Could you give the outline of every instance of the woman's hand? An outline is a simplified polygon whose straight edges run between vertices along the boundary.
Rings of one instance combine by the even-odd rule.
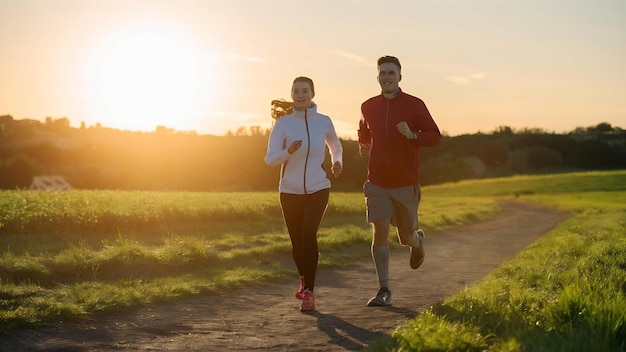
[[[334,176],[337,177],[342,173],[342,165],[339,161],[335,161],[331,167],[331,171]]]
[[[291,154],[295,153],[302,145],[302,140],[297,140],[293,142],[292,142],[288,149],[288,153]]]

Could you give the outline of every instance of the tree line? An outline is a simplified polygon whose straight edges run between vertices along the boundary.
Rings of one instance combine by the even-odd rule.
[[[78,128],[71,127],[67,118],[46,118],[44,122],[28,119],[16,120],[10,115],[0,116],[0,189],[28,188],[36,175],[62,175],[74,188],[81,189],[205,191],[265,191],[277,189],[280,168],[266,166],[264,159],[270,130],[257,127],[241,128],[224,136],[200,135],[194,132],[180,132],[158,125],[154,132],[132,132],[103,127],[99,124],[88,127],[83,124]],[[504,126],[491,132],[443,137],[439,147],[421,149],[421,184],[426,185],[480,178],[540,173],[549,173],[588,170],[626,169],[626,131],[605,122],[595,126],[580,127],[568,133],[558,134],[532,128],[517,130]],[[340,191],[360,191],[366,177],[367,160],[358,155],[358,142],[353,140],[342,140],[344,151],[344,172],[339,178],[329,177],[333,183],[333,189]],[[326,159],[325,168],[330,171],[330,160]]]

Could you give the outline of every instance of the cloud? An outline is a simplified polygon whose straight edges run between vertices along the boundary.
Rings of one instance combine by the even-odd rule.
[[[368,60],[367,59],[359,55],[344,51],[340,50],[332,49],[327,50],[330,54],[349,59],[350,60],[358,62],[365,62]]]
[[[470,85],[473,81],[477,80],[481,80],[486,78],[486,75],[483,73],[475,73],[465,76],[448,76],[447,79],[448,80],[456,84],[463,85]]]
[[[461,85],[469,85],[471,82],[471,78],[466,76],[448,76],[447,79],[452,82]]]

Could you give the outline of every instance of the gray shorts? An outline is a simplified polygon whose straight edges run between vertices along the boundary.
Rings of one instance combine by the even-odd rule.
[[[389,218],[392,225],[402,231],[411,232],[417,230],[418,226],[418,208],[421,197],[421,190],[419,184],[395,188],[385,188],[366,182],[363,187],[366,203],[367,221],[370,223]]]

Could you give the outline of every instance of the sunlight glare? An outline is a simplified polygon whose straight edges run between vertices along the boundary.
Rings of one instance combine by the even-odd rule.
[[[151,131],[158,125],[169,127],[178,127],[181,120],[188,118],[198,109],[203,77],[200,73],[198,61],[200,51],[180,32],[161,24],[149,23],[137,23],[120,29],[112,34],[97,51],[95,62],[91,69],[91,90],[98,102],[100,111],[106,119],[103,124],[116,128]]]

